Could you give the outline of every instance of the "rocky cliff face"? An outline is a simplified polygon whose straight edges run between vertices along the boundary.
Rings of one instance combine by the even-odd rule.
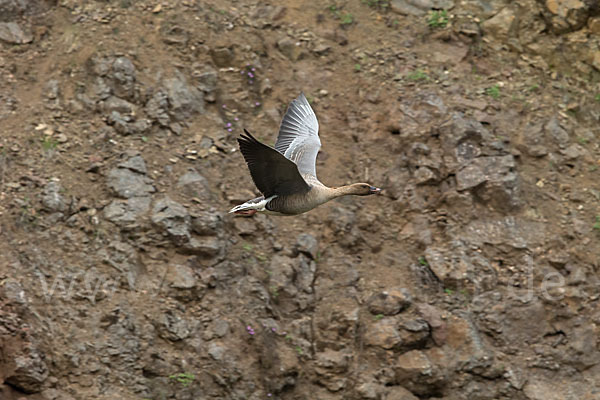
[[[424,1],[303,2],[119,1],[101,2],[0,1],[0,352],[0,399],[363,399],[386,400],[433,399],[596,399],[600,390],[599,340],[600,162],[600,14],[595,1]],[[319,117],[323,148],[316,165],[321,181],[332,186],[363,180],[384,188],[384,196],[342,199],[297,217],[232,218],[228,208],[257,195],[235,141],[245,127],[266,143],[273,143],[284,108],[303,90]]]

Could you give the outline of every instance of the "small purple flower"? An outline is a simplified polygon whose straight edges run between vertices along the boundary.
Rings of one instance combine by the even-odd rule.
[[[255,68],[253,67],[252,66],[251,71],[255,71]]]
[[[267,396],[270,397],[273,395],[270,393],[268,393]]]
[[[231,127],[232,125],[229,121],[226,125],[226,127]]]
[[[274,332],[276,332],[276,328],[274,327],[270,329]]]
[[[226,104],[222,104],[222,108],[224,109],[227,108]]]
[[[247,330],[251,330],[252,328],[249,324],[246,328]]]
[[[237,121],[240,119],[238,117],[234,117],[234,120]]]
[[[261,103],[259,102],[255,102],[255,106],[257,107],[260,106]]]
[[[232,132],[232,128],[228,128],[227,130],[228,132]]]
[[[250,67],[251,64],[246,64],[246,67]]]

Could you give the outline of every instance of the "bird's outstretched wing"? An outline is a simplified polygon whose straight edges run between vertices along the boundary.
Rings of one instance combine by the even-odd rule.
[[[297,165],[298,169],[301,174],[309,174],[316,177],[316,158],[320,148],[321,144],[318,134],[319,127],[317,119],[315,114],[303,93],[301,93],[296,99],[291,102],[282,120],[277,140],[275,145],[275,149]]]
[[[262,192],[265,197],[269,197],[275,195],[282,196],[297,193],[304,193],[310,190],[310,187],[302,177],[296,164],[271,147],[260,142],[244,129],[246,135],[242,135],[238,140],[239,146],[250,171],[253,180],[257,188]]]

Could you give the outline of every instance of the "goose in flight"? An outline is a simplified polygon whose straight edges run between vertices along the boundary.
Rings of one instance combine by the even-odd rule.
[[[318,180],[316,174],[316,160],[321,144],[318,134],[319,125],[315,114],[305,96],[302,92],[289,106],[282,120],[275,148],[266,145],[258,141],[254,136],[244,129],[245,134],[238,138],[240,150],[248,166],[252,179],[263,196],[248,201],[231,209],[230,213],[245,215],[252,215],[258,212],[277,215],[295,215],[303,213],[340,196],[351,195],[365,196],[380,193],[381,189],[372,186],[366,183],[359,183],[338,187],[327,187]]]

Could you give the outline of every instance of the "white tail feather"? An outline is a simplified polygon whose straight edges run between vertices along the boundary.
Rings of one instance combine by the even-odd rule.
[[[240,205],[233,207],[228,213],[234,213],[240,211],[251,210],[255,210],[261,212],[266,211],[266,204],[271,200],[277,197],[276,194],[259,202],[255,202],[249,201]]]

